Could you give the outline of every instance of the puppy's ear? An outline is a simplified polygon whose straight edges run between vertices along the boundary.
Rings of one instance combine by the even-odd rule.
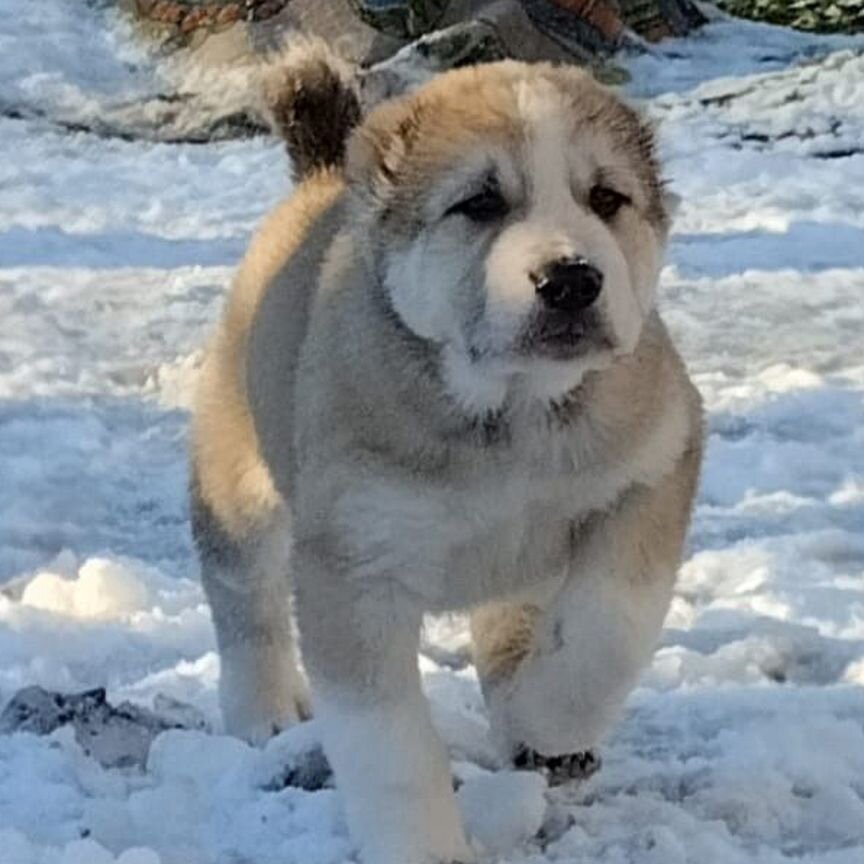
[[[385,200],[397,180],[406,157],[410,152],[418,138],[421,110],[413,100],[400,99],[384,103],[373,111],[366,120],[354,133],[348,143],[346,166],[346,177],[349,185],[362,194]]]

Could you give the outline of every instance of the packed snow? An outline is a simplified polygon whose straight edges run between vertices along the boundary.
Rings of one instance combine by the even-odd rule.
[[[782,864],[861,864],[864,857],[864,190],[864,39],[818,37],[720,19],[692,38],[662,44],[627,61],[635,77],[630,89],[659,123],[668,175],[680,201],[661,302],[707,403],[710,441],[690,549],[658,653],[603,752],[603,768],[586,782],[547,790],[539,775],[497,770],[462,618],[429,620],[420,661],[435,720],[451,750],[459,799],[470,833],[492,861],[514,864]],[[0,0],[0,670],[0,707],[22,688],[36,685],[69,693],[106,687],[109,700],[154,708],[185,703],[216,730],[219,663],[190,540],[185,499],[185,428],[201,347],[255,221],[289,188],[282,147],[271,139],[174,145],[69,132],[63,117],[105,113],[159,91],[159,69],[106,4]],[[106,767],[84,748],[69,724],[43,737],[28,732],[0,735],[0,864],[341,864],[356,859],[311,721],[256,748],[204,729],[172,729],[155,737],[144,767]]]

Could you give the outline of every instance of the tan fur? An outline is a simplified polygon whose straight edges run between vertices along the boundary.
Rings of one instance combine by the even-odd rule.
[[[504,138],[515,144],[522,130],[516,121],[519,84],[531,86],[547,81],[554,82],[564,112],[568,110],[589,129],[601,130],[632,157],[642,185],[637,191],[639,204],[649,218],[665,231],[666,222],[651,129],[635,112],[593,82],[585,72],[573,67],[503,62],[494,65],[494,75],[474,67],[434,78],[406,104],[404,99],[383,104],[371,114],[349,144],[349,180],[376,193],[387,189],[386,175],[394,170],[405,147],[410,147],[415,157],[411,164],[423,167],[416,175],[407,165],[396,190],[390,190],[407,216],[428,194],[427,178],[437,166],[455,164],[472,143]]]
[[[192,428],[193,457],[202,499],[213,511],[231,535],[240,538],[280,504],[268,469],[262,460],[248,402],[246,382],[248,338],[251,325],[263,295],[286,262],[304,242],[315,219],[337,199],[344,185],[341,176],[329,171],[313,175],[297,188],[291,198],[281,203],[260,227],[238,272],[221,321],[208,349],[198,388]]]
[[[473,642],[473,662],[482,681],[495,683],[505,682],[513,678],[522,663],[531,650],[536,622],[541,612],[539,607],[532,605],[495,602],[480,607],[471,614],[471,631]]]

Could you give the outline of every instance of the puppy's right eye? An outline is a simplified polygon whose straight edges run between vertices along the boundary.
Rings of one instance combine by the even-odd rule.
[[[598,183],[589,192],[589,205],[592,211],[604,221],[611,222],[623,207],[632,204],[632,198],[610,187]]]
[[[447,210],[445,215],[461,215],[476,223],[485,223],[498,220],[506,216],[509,210],[509,205],[497,185],[487,184],[480,192],[462,200],[453,205]]]

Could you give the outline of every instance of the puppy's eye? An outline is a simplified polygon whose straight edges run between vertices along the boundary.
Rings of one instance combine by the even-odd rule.
[[[604,221],[611,221],[624,206],[632,204],[632,199],[626,195],[606,186],[598,184],[591,188],[589,195],[589,205],[592,211]]]
[[[509,210],[509,205],[496,184],[487,184],[480,192],[462,200],[453,205],[447,210],[445,215],[461,215],[476,223],[485,223],[498,220],[506,216]]]

